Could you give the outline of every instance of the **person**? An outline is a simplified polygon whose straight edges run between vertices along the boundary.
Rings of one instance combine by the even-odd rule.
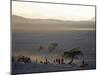
[[[58,64],[60,64],[60,57],[58,60]]]
[[[15,58],[13,56],[12,59],[12,63],[15,62]]]
[[[46,65],[48,62],[47,57],[46,59]]]
[[[58,64],[58,59],[56,57],[56,64]]]
[[[40,63],[43,63],[43,61],[40,61]]]
[[[61,64],[64,64],[64,60],[65,59],[61,58]]]
[[[80,64],[80,67],[84,67],[88,66],[88,63],[87,65],[83,59],[81,66]]]

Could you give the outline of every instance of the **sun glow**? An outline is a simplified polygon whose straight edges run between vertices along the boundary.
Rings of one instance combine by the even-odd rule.
[[[73,5],[69,5],[55,4],[38,3],[23,2],[17,2],[13,1],[12,4],[12,14],[14,15],[18,15],[23,17],[37,19],[35,18],[44,19],[53,19],[68,20],[77,20],[75,21],[79,20],[77,21],[82,20],[88,20],[94,17],[95,17],[95,7],[93,6],[85,6]]]

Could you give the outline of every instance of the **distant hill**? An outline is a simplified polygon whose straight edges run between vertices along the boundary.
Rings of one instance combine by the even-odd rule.
[[[12,15],[12,30],[15,31],[25,31],[25,32],[29,31],[33,32],[31,31],[50,31],[65,30],[72,30],[76,29],[74,30],[81,29],[79,30],[84,29],[82,30],[87,29],[95,29],[95,23],[94,18],[90,20],[86,21],[66,21],[54,19],[35,19],[25,18],[20,16]]]
[[[95,21],[95,17],[93,17],[89,20],[94,21]]]

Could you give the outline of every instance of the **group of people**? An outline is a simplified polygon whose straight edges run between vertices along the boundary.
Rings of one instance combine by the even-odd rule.
[[[64,59],[62,58],[56,58],[54,61],[54,63],[59,64],[65,64],[64,61]]]
[[[23,56],[15,56],[17,57],[12,57],[12,62],[15,63],[13,62],[18,63],[31,63],[31,59],[29,57]]]
[[[65,64],[64,59],[62,58],[57,58],[53,60],[53,64]],[[50,62],[46,57],[44,62],[42,61],[39,62],[45,64],[50,64]],[[36,61],[37,63],[37,58]]]

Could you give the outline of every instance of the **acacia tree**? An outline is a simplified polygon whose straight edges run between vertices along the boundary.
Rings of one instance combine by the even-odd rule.
[[[82,62],[84,62],[84,59],[83,54],[79,47],[78,48],[74,48],[68,51],[65,51],[64,53],[64,57],[67,58],[71,58],[70,62],[67,64],[72,64],[73,60],[74,60],[75,56],[81,55],[82,57]]]
[[[48,46],[48,50],[50,54],[51,52],[51,58],[55,58],[54,54],[53,53],[56,48],[58,45],[58,43],[54,42],[50,43]],[[52,56],[52,54],[53,54],[53,55]]]
[[[48,47],[49,51],[49,52],[53,52],[54,48],[55,50],[58,45],[56,42],[51,42],[53,43],[50,43]]]

